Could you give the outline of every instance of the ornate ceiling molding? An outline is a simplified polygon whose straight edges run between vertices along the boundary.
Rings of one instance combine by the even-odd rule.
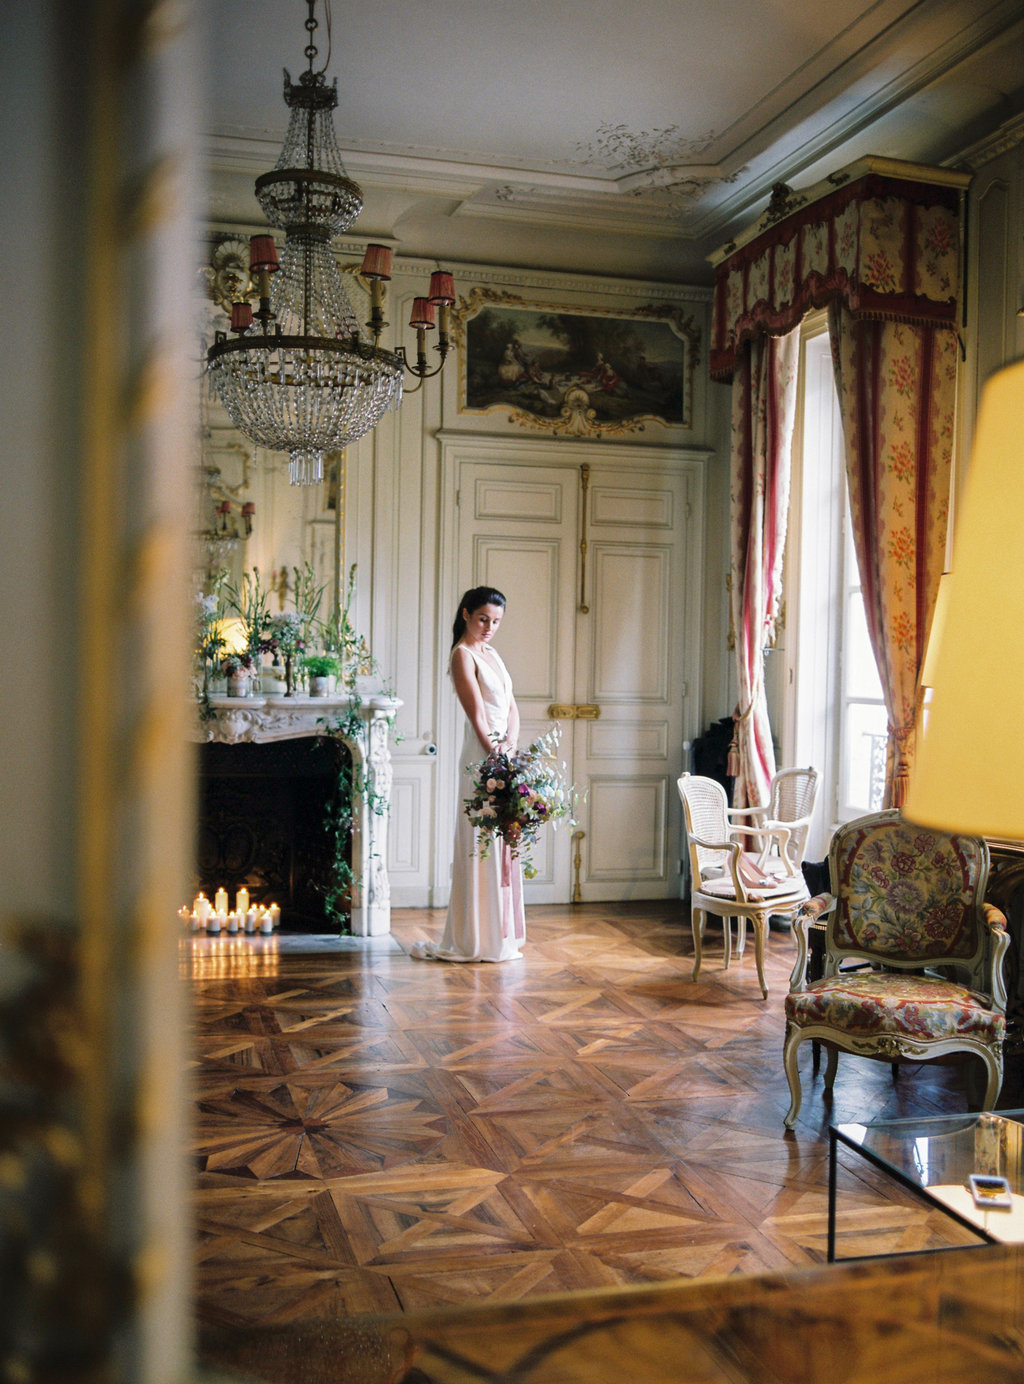
[[[691,140],[681,137],[678,126],[633,133],[625,124],[610,125],[601,125],[592,139],[577,146],[583,166],[598,165],[618,175],[613,181],[616,192],[636,198],[652,198],[672,204],[688,204],[701,196],[711,185],[736,182],[744,170],[727,171],[718,163],[701,162],[699,157],[715,144],[717,137],[713,130]]]

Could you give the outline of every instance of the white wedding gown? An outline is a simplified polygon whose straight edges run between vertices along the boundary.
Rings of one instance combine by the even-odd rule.
[[[485,756],[467,717],[461,754],[451,892],[444,933],[440,944],[418,943],[410,950],[414,957],[459,962],[489,961],[499,962],[518,958],[525,935],[522,864],[499,838],[494,842],[486,860],[479,857],[475,831],[464,811],[464,802],[474,794],[473,778],[467,766],[478,764]],[[478,652],[465,645],[472,657],[491,733],[503,736],[507,728],[513,691],[511,679],[499,655],[491,648]]]

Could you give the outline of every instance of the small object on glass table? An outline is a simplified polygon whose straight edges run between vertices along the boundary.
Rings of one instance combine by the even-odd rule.
[[[1011,1209],[1013,1205],[1012,1189],[1006,1178],[987,1174],[979,1174],[971,1173],[968,1178],[968,1184],[975,1205],[981,1210],[1000,1209]]]

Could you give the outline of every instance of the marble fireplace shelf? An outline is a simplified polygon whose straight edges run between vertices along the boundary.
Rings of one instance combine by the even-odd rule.
[[[324,734],[324,721],[343,715],[354,706],[362,725],[361,734],[342,737],[351,751],[354,766],[361,768],[372,800],[387,805],[384,812],[371,811],[365,798],[354,805],[352,862],[355,878],[352,903],[351,930],[354,936],[375,936],[390,933],[390,886],[387,870],[387,830],[392,782],[392,766],[389,745],[391,719],[402,701],[377,694],[367,694],[353,704],[347,696],[312,697],[269,694],[244,698],[211,695],[209,718],[195,723],[195,740],[225,744],[260,743],[304,738]]]

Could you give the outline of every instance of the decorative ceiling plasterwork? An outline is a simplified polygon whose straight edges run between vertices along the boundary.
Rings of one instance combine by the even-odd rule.
[[[575,204],[577,215],[595,213],[610,223],[622,217],[635,225],[636,199],[643,201],[651,232],[659,222],[665,228],[679,223],[711,187],[736,183],[746,169],[727,172],[721,165],[700,160],[717,139],[713,131],[691,140],[681,137],[677,126],[634,133],[624,124],[600,126],[592,139],[576,145],[577,158],[570,162],[578,169],[599,170],[582,177],[579,173],[562,174],[555,186],[509,180],[496,185],[474,200],[480,203],[544,214],[545,202],[552,213],[557,205],[564,217],[566,205]]]
[[[672,204],[688,204],[700,197],[709,186],[735,183],[745,169],[727,173],[720,164],[701,162],[699,157],[715,144],[717,136],[713,130],[693,139],[682,138],[677,125],[635,133],[622,123],[601,125],[592,139],[576,146],[583,166],[599,165],[610,172],[621,171],[614,183],[617,192],[636,198],[652,198]]]

